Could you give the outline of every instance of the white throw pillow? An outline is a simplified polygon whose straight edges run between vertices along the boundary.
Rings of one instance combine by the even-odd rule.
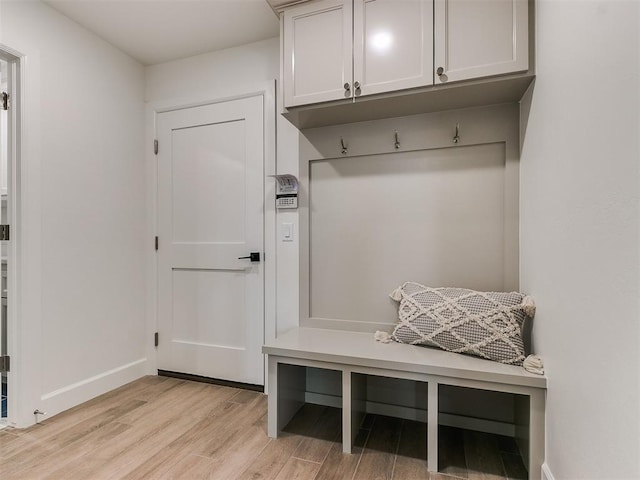
[[[393,292],[390,297],[399,302],[399,321],[391,335],[392,339],[401,343],[437,347],[451,352],[468,354],[507,364],[521,365],[525,357],[522,329],[526,316],[532,317],[535,312],[535,307],[531,298],[517,292],[482,292],[454,287],[432,288],[413,282],[407,282]]]

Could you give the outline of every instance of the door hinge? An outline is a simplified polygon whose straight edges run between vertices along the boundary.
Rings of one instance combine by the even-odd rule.
[[[10,372],[10,356],[0,356],[0,371],[1,373],[5,373]]]
[[[154,346],[157,347],[158,347],[159,343],[159,334],[160,333],[156,332],[154,334]]]
[[[154,150],[154,154],[157,155],[158,153],[159,147],[159,143],[157,139],[155,139],[153,145]]]
[[[159,247],[159,237],[157,236],[155,236],[154,247],[155,245],[155,250],[158,251]]]
[[[10,106],[9,99],[9,94],[6,92],[2,92],[1,97],[2,110],[8,110]]]
[[[2,224],[1,226],[0,224],[0,241],[6,241],[10,240],[10,225],[6,224]]]

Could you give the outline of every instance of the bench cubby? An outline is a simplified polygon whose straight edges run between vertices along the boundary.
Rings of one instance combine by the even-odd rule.
[[[306,368],[328,369],[337,372],[341,375],[342,427],[343,453],[351,453],[354,440],[367,409],[367,376],[373,376],[403,379],[426,384],[427,438],[427,459],[429,471],[438,472],[439,387],[447,386],[516,394],[517,408],[524,417],[521,425],[516,427],[524,439],[530,479],[541,478],[541,466],[544,460],[544,411],[546,388],[546,377],[527,373],[522,367],[505,365],[468,356],[455,354],[434,349],[394,343],[385,344],[374,341],[373,334],[300,327],[289,331],[264,346],[262,352],[268,355],[268,435],[274,439],[306,401]]]

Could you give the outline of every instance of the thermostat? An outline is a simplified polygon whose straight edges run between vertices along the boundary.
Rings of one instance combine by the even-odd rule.
[[[280,208],[284,209],[289,208],[294,209],[298,207],[298,202],[297,195],[289,196],[283,196],[281,195],[276,197],[276,208]]]
[[[271,175],[277,180],[276,195],[276,208],[281,209],[296,209],[298,206],[298,180],[294,175],[288,174],[282,175]]]

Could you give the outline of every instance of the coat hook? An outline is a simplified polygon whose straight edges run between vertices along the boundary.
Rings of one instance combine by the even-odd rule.
[[[456,144],[460,141],[459,130],[459,123],[456,123],[456,126],[455,135],[453,138],[453,143]]]
[[[340,141],[342,150],[342,154],[345,155],[347,154],[348,150],[343,139],[343,137],[340,137]]]
[[[395,141],[394,145],[395,149],[399,149],[400,148],[400,144],[399,140],[398,133],[399,132],[395,131]]]

